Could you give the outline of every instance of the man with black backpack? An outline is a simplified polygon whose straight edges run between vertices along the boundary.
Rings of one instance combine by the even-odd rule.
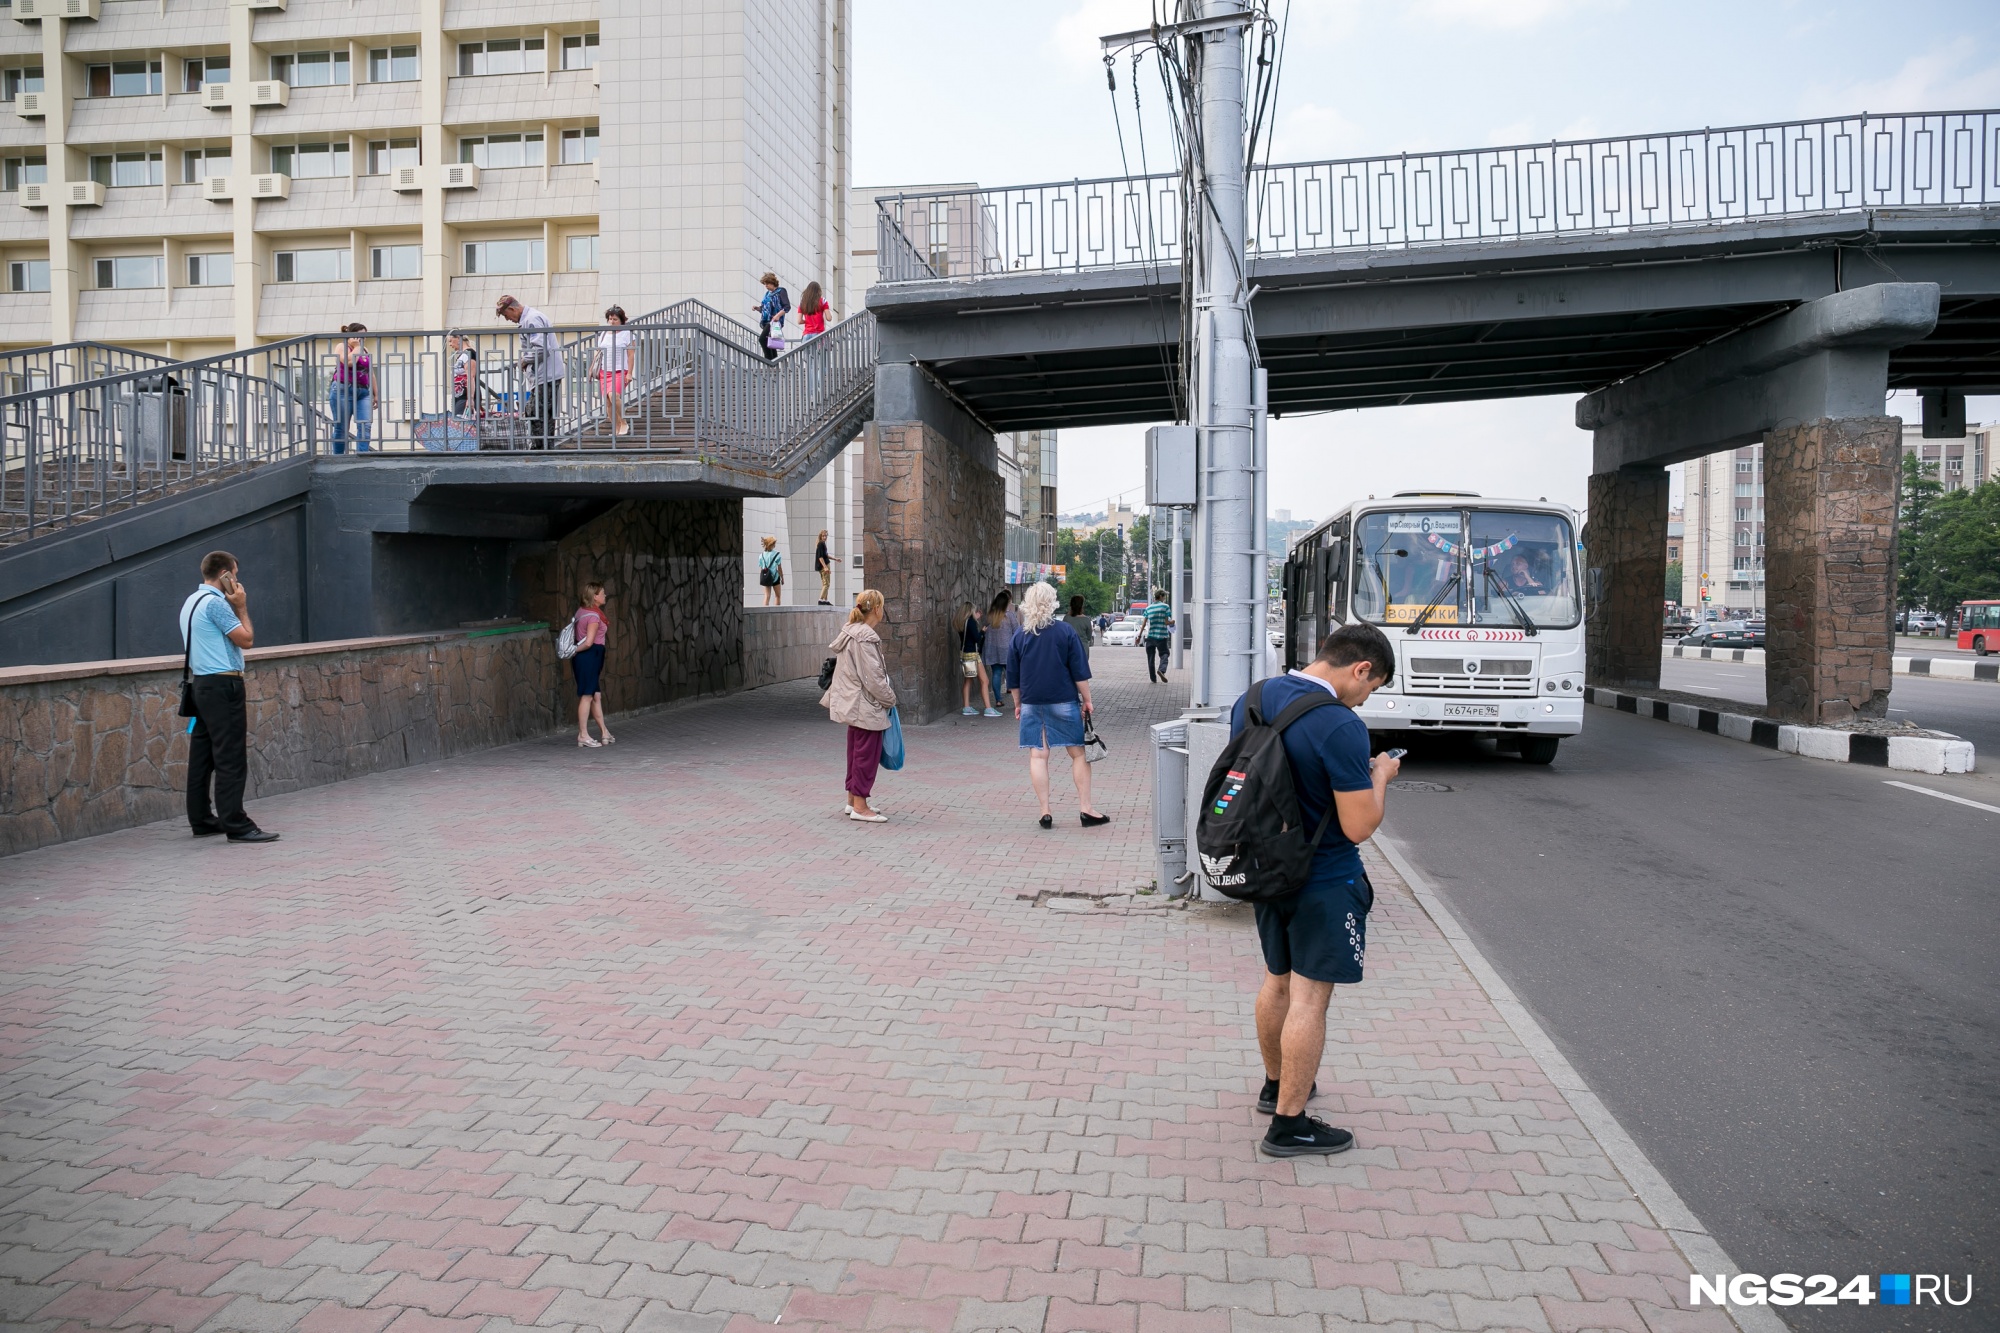
[[[1274,1117],[1260,1148],[1271,1157],[1337,1153],[1352,1147],[1354,1135],[1305,1114],[1325,1042],[1326,1013],[1335,985],[1361,981],[1367,919],[1374,897],[1357,845],[1372,836],[1383,819],[1386,786],[1399,770],[1399,752],[1370,757],[1369,732],[1353,710],[1394,676],[1394,652],[1384,634],[1369,624],[1339,627],[1322,642],[1316,659],[1302,670],[1259,682],[1233,706],[1231,742],[1206,790],[1198,833],[1205,868],[1224,893],[1253,901],[1267,972],[1256,1002],[1257,1035],[1267,1075],[1257,1109]],[[1284,765],[1277,766],[1274,739],[1281,739]]]

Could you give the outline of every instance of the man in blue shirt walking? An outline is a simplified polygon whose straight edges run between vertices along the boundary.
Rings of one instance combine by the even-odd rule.
[[[1150,682],[1165,682],[1170,659],[1171,637],[1174,624],[1166,590],[1156,588],[1153,592],[1153,601],[1142,612],[1145,626],[1144,641]]]
[[[279,835],[262,830],[249,817],[242,806],[247,777],[247,725],[243,649],[253,646],[254,636],[245,586],[237,580],[238,561],[227,551],[213,551],[204,557],[201,568],[203,582],[184,604],[179,617],[196,713],[189,730],[187,814],[195,838],[225,834],[230,842],[260,843],[277,841]]]
[[[1393,677],[1395,653],[1382,631],[1366,623],[1342,626],[1325,638],[1313,663],[1264,684],[1261,702],[1265,717],[1273,717],[1313,690],[1326,690],[1338,703],[1308,710],[1286,729],[1283,740],[1304,825],[1314,828],[1333,809],[1303,888],[1288,897],[1253,904],[1267,972],[1256,1001],[1256,1029],[1267,1076],[1257,1109],[1274,1117],[1260,1148],[1269,1156],[1340,1153],[1353,1145],[1353,1134],[1304,1114],[1325,1044],[1326,1013],[1335,985],[1361,982],[1367,917],[1375,898],[1357,847],[1375,833],[1384,815],[1386,786],[1399,770],[1399,761],[1386,755],[1371,756],[1367,726],[1353,710]],[[1242,732],[1248,696],[1238,699],[1232,712],[1232,735]]]

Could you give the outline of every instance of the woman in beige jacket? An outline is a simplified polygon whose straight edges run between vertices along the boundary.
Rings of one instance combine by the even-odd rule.
[[[881,759],[883,736],[889,725],[888,711],[896,705],[896,696],[888,677],[877,627],[885,615],[883,594],[872,588],[859,593],[848,622],[829,647],[836,661],[831,685],[820,701],[834,722],[847,724],[847,818],[862,822],[886,822],[886,816],[870,807],[869,800]]]

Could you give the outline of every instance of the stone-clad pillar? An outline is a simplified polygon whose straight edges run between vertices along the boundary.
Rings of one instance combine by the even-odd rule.
[[[1765,433],[1767,654],[1766,689],[1770,713],[1786,721],[1814,724],[1885,716],[1892,677],[1898,473],[1902,423],[1897,417],[1875,416],[1810,420]]]
[[[1586,678],[1590,684],[1614,688],[1658,688],[1660,677],[1669,496],[1668,474],[1663,466],[1634,466],[1590,476],[1588,494],[1588,566],[1602,571],[1602,594],[1586,627]]]
[[[911,365],[880,367],[877,378],[877,417],[864,432],[864,585],[884,593],[887,611],[882,630],[888,669],[906,719],[927,722],[959,706],[957,622],[963,605],[983,609],[1000,586],[1006,499],[991,434]]]

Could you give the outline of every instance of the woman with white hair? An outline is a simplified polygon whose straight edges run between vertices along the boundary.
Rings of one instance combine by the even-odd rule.
[[[1052,585],[1038,582],[1028,588],[1021,603],[1022,628],[1014,634],[1007,652],[1006,682],[1014,697],[1021,749],[1029,750],[1030,779],[1040,804],[1039,827],[1051,829],[1049,760],[1051,747],[1061,745],[1067,750],[1078,795],[1081,826],[1088,828],[1110,823],[1109,817],[1096,811],[1091,801],[1090,769],[1085,752],[1085,722],[1091,717],[1090,668],[1082,643],[1072,627],[1058,618],[1058,596]]]

